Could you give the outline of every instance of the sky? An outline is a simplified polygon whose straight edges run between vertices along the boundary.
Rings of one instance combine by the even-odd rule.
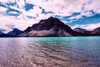
[[[55,17],[59,19],[63,22],[68,25],[73,29],[78,27],[83,28],[88,30],[92,30],[98,27],[100,27],[100,0],[0,0],[0,31],[4,32],[5,33],[6,33],[13,30],[13,28],[17,28],[23,31],[24,30],[28,27],[33,25],[33,24],[37,23],[42,19],[46,19],[50,17],[50,16]]]

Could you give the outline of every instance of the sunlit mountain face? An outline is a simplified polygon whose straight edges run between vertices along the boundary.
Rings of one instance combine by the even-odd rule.
[[[100,27],[100,0],[0,0],[0,31],[4,33],[9,33],[7,32],[14,30],[12,29],[16,28],[22,31],[23,31],[28,27],[33,25],[34,24],[39,22],[40,20],[49,18],[50,16],[55,17],[62,21],[65,24],[69,26],[73,29],[76,28],[80,28],[90,30],[90,31],[96,28]]]

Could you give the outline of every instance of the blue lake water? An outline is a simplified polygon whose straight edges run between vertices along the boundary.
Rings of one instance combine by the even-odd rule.
[[[31,37],[27,38],[23,37],[21,38],[0,38],[0,67],[100,67],[100,37]]]

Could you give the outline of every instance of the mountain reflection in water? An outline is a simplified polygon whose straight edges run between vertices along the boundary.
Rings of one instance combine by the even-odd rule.
[[[99,63],[100,62],[100,49],[99,48],[100,48],[100,45],[99,45],[100,43],[98,42],[100,39],[98,39],[98,38],[96,39],[94,38],[94,39],[91,39],[91,38],[90,39],[84,39],[84,38],[81,38],[81,40],[77,40],[77,38],[74,38],[74,37],[73,38],[69,38],[70,39],[62,37],[60,38],[60,37],[59,38],[57,37],[57,38],[55,37],[55,38],[2,38],[0,39],[0,67],[99,67],[100,65]],[[97,40],[93,42],[92,40]],[[99,44],[94,46],[94,44]],[[91,42],[89,41],[91,39]],[[92,42],[92,44],[91,43]],[[88,45],[86,46],[86,45]],[[91,45],[91,46],[90,45]]]

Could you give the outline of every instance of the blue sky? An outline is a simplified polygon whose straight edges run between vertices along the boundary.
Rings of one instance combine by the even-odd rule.
[[[95,28],[100,27],[100,0],[0,0],[0,31],[4,32],[5,33],[6,33],[13,30],[13,28],[17,28],[21,30],[25,30],[28,26],[32,26],[33,24],[37,23],[42,19],[46,19],[50,17],[51,16],[55,17],[59,19],[63,22],[68,25],[73,29],[77,27],[84,28],[84,29],[93,30]]]

